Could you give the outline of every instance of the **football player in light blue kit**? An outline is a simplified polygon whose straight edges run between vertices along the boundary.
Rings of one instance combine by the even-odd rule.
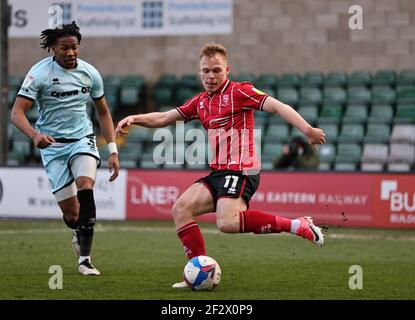
[[[78,257],[78,270],[83,275],[97,275],[101,273],[92,265],[90,255],[92,246],[94,226],[96,218],[96,211],[93,190],[97,169],[100,164],[92,123],[87,113],[86,104],[89,97],[93,99],[100,122],[101,131],[108,144],[110,153],[108,163],[111,174],[109,181],[115,180],[119,173],[119,160],[115,140],[113,123],[103,91],[103,81],[99,73],[94,67],[77,57],[80,43],[82,37],[74,21],[59,28],[43,30],[41,34],[41,48],[53,51],[54,56],[46,58],[34,65],[28,73],[18,94],[11,113],[11,119],[17,128],[33,140],[35,147],[41,148],[41,157],[54,195],[63,213],[63,218],[67,226],[74,229],[72,244],[75,253]],[[30,124],[25,114],[35,104],[40,114],[34,129]]]

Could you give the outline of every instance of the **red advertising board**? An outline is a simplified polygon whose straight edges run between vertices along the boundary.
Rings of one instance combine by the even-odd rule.
[[[317,223],[338,226],[404,228],[415,228],[415,176],[411,175],[350,173],[310,173],[288,172],[262,172],[260,186],[250,203],[250,208],[292,218],[305,215],[313,216]],[[171,207],[181,194],[195,181],[209,172],[205,171],[136,170],[135,170],[131,170],[128,175],[127,194],[127,219],[171,219]],[[214,215],[210,214],[201,218],[201,220],[214,221]]]
[[[373,214],[373,225],[379,227],[415,228],[415,175],[379,175],[375,177],[375,182]]]
[[[300,216],[309,215],[313,217],[317,223],[325,223],[331,225],[343,225],[366,226],[371,224],[371,209],[373,199],[370,194],[373,187],[373,181],[367,177],[357,174],[339,174],[276,172],[266,172],[261,175],[261,182],[260,187],[254,196],[251,206],[257,209],[276,214],[292,218]]]
[[[130,170],[127,181],[127,219],[172,219],[171,214],[171,209],[174,203],[183,192],[193,183],[198,179],[208,174],[208,171],[186,171],[154,170]],[[213,221],[214,217],[210,215],[207,220]]]

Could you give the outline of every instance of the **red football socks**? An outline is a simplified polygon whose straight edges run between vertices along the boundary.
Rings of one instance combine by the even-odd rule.
[[[240,233],[247,233],[251,232],[257,234],[291,232],[292,219],[282,217],[256,210],[240,211]],[[196,222],[192,221],[178,229],[177,233],[182,242],[184,250],[189,260],[196,256],[202,255],[206,255],[204,240],[199,227]]]
[[[196,256],[202,255],[206,255],[204,240],[200,230],[196,222],[192,221],[178,229],[177,233],[182,242],[185,253],[189,260]]]
[[[256,234],[273,233],[287,232],[291,232],[291,219],[286,218],[282,217],[256,210],[249,210],[240,212],[240,233],[245,233],[252,232]]]

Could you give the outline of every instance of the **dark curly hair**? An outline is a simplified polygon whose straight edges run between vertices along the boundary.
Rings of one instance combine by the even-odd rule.
[[[79,27],[74,20],[71,24],[65,24],[60,28],[50,29],[46,29],[41,32],[41,37],[42,41],[40,44],[42,49],[47,49],[49,53],[51,47],[56,43],[56,40],[62,37],[69,36],[73,36],[77,37],[79,43],[81,42],[82,36],[80,32],[79,33],[80,28]]]

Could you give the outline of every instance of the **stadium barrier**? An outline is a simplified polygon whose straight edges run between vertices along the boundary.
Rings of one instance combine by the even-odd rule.
[[[331,226],[397,228],[415,229],[415,180],[413,174],[376,173],[262,172],[260,186],[250,203],[251,208],[293,218],[304,215],[312,215],[317,223]],[[121,170],[120,175],[116,181],[108,183],[109,173],[107,169],[98,170],[95,192],[98,219],[119,220],[149,219],[164,220],[171,220],[171,207],[185,189],[198,179],[209,171],[160,170]],[[9,218],[61,218],[60,213],[50,189],[46,176],[42,168],[0,168],[0,217]],[[212,213],[199,218],[203,221],[214,221],[215,217]]]
[[[62,217],[60,210],[51,191],[48,179],[43,168],[0,168],[0,217],[15,218],[41,218],[54,219]],[[127,174],[127,170],[121,170],[118,179],[111,183],[108,181],[110,174],[107,169],[99,169],[97,173],[97,177],[94,189],[94,194],[98,215],[98,219],[119,220],[125,220],[125,199]]]
[[[251,208],[268,212],[292,218],[305,215],[312,215],[317,223],[337,226],[354,227],[415,228],[415,189],[414,176],[406,174],[320,173],[279,172],[262,172],[260,186],[250,203]],[[170,208],[181,193],[196,180],[209,172],[193,171],[159,171],[131,170],[128,174],[126,215],[128,219],[171,219]],[[205,217],[200,217],[201,220],[214,221],[214,215],[210,214]]]

